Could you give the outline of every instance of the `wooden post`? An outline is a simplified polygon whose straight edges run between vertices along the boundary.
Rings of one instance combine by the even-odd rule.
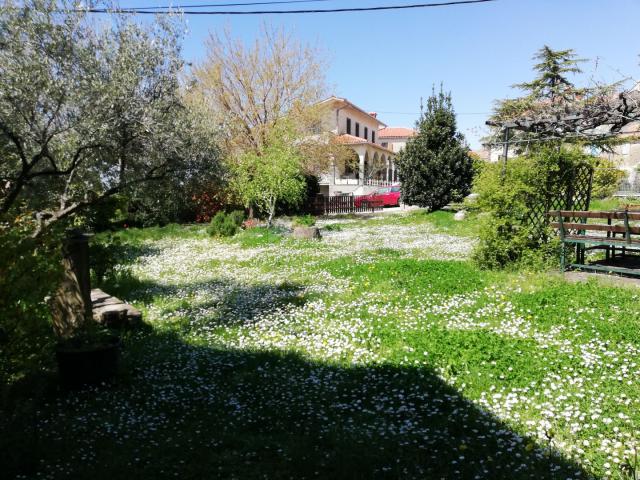
[[[64,252],[63,263],[64,273],[62,281],[50,304],[54,329],[58,335],[64,338],[71,336],[87,322],[92,321],[92,312],[88,240],[91,236],[76,230],[70,230],[64,244]]]
[[[89,246],[88,241],[91,236],[78,230],[73,230],[68,234],[66,245],[66,257],[70,262],[79,284],[83,300],[85,304],[85,311],[90,319],[91,317],[91,288],[90,277],[89,254]]]
[[[561,211],[558,211],[559,224],[560,228],[559,231],[562,244],[561,249],[561,271],[565,272],[565,268],[566,260],[565,255],[566,245],[564,241],[565,239],[565,231],[563,219]]]
[[[624,215],[625,237],[625,242],[628,244],[632,243],[631,242],[631,237],[629,221],[628,214],[628,206],[624,211]],[[623,250],[623,258],[626,254],[626,247],[623,247],[622,252]]]
[[[606,260],[609,260],[611,255],[610,251],[612,246],[608,245],[606,247]],[[611,219],[610,215],[607,219],[607,225],[610,226],[611,226],[612,222],[611,223]],[[607,231],[607,235],[606,233],[608,239],[611,238],[611,232],[609,231]]]

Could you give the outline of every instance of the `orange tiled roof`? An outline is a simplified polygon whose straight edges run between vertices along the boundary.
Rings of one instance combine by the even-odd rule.
[[[341,144],[350,145],[368,144],[368,145],[381,150],[385,151],[394,155],[393,151],[379,144],[371,142],[363,138],[358,137],[348,134],[343,134],[336,137],[336,141]]]
[[[416,135],[413,129],[402,127],[387,127],[379,130],[378,135],[379,138],[389,138],[406,137],[410,137]]]
[[[343,144],[364,144],[369,143],[366,139],[358,137],[348,134],[343,134],[336,137],[337,142]]]

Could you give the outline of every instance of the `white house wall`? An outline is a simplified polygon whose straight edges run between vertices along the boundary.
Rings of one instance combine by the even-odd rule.
[[[378,131],[380,126],[379,122],[370,116],[359,111],[349,106],[342,106],[337,102],[324,114],[323,126],[326,130],[338,135],[347,134],[347,118],[351,118],[351,130],[350,134],[356,136],[355,131],[355,124],[359,122],[360,126],[359,138],[364,138],[364,128],[368,127],[368,134],[367,138],[370,142],[372,138],[371,132],[376,132],[376,143],[380,143],[378,136]]]
[[[395,139],[387,137],[388,138],[381,138],[378,143],[387,143],[387,148],[395,153],[399,153],[403,149],[406,147],[407,139]]]

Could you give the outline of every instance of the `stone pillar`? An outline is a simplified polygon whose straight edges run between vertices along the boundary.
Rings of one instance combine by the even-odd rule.
[[[359,158],[359,173],[358,184],[360,185],[364,185],[365,177],[365,156],[366,152],[362,154],[358,154]]]
[[[89,249],[88,240],[91,236],[76,230],[72,230],[68,234],[64,244],[63,273],[61,284],[50,304],[52,311],[54,329],[58,335],[64,338],[70,336],[92,318],[91,288],[90,281],[89,258]]]

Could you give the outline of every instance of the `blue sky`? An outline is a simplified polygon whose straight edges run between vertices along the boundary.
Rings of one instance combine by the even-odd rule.
[[[390,126],[414,126],[421,97],[429,96],[433,84],[443,83],[452,94],[460,128],[474,149],[479,146],[478,139],[484,132],[484,122],[494,100],[518,94],[509,85],[533,78],[531,56],[545,43],[555,49],[574,48],[580,56],[592,60],[583,66],[585,73],[578,82],[588,82],[591,76],[601,81],[615,81],[627,76],[640,79],[640,37],[638,31],[640,16],[640,0],[499,0],[492,3],[396,11],[330,14],[208,17],[189,16],[184,53],[189,62],[203,59],[207,32],[229,26],[235,35],[251,40],[265,21],[291,29],[300,38],[317,44],[328,53],[329,66],[327,79],[336,95],[346,97],[366,110],[380,112],[379,117]],[[318,3],[283,5],[275,7],[285,9],[342,7],[418,3],[418,0],[332,0]],[[150,5],[167,5],[163,0],[121,0],[121,6]],[[177,3],[216,3],[216,0],[173,0]],[[217,3],[232,3],[227,0],[217,0]]]

